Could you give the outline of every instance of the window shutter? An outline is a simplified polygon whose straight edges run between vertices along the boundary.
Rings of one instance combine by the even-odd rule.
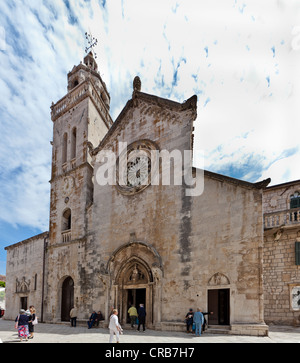
[[[300,242],[295,242],[295,263],[296,265],[300,265]]]

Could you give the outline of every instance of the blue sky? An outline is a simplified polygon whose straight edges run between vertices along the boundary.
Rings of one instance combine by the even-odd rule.
[[[198,116],[195,126],[195,149],[204,150],[206,169],[253,182],[270,177],[275,184],[300,178],[299,120],[300,110],[300,1],[287,0],[144,0],[2,0],[0,15],[0,208],[0,274],[5,272],[5,255],[3,247],[49,229],[49,185],[51,162],[52,123],[50,117],[50,105],[65,95],[67,88],[67,73],[84,58],[85,32],[91,32],[99,40],[97,48],[99,70],[111,94],[111,113],[114,120],[132,95],[132,79],[138,74],[142,81],[142,91],[182,102],[197,93],[198,99]]]

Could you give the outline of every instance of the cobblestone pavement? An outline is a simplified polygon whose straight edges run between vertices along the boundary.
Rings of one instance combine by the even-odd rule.
[[[300,343],[300,328],[289,327],[285,326],[270,326],[270,330],[269,337],[259,337],[239,336],[216,334],[211,334],[205,333],[200,337],[196,337],[191,334],[176,332],[166,332],[147,330],[144,333],[133,330],[124,330],[124,334],[121,337],[121,343],[205,343]],[[84,327],[79,327],[73,328],[64,324],[38,324],[35,328],[35,334],[34,339],[18,344],[47,343],[108,343],[109,339],[108,329],[92,328],[90,330]],[[19,342],[17,332],[14,328],[14,322],[4,320],[0,320],[0,341],[4,343],[10,343]]]

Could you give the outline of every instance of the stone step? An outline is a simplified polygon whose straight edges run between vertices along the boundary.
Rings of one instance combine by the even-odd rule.
[[[230,326],[216,325],[209,325],[207,330],[206,331],[207,333],[212,334],[230,334],[231,328]]]

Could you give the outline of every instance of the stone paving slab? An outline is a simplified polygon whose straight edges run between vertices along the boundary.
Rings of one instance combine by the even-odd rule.
[[[125,330],[120,339],[121,343],[154,343],[152,344],[163,343],[167,344],[174,343],[186,344],[205,343],[300,343],[300,327],[298,328],[279,326],[270,326],[270,330],[269,337],[262,337],[240,336],[204,333],[200,338],[193,335],[179,332],[165,332],[149,330],[145,332],[138,332],[134,330]],[[73,328],[67,325],[61,324],[38,324],[35,328],[35,338],[26,342],[19,343],[17,332],[14,328],[14,321],[0,320],[0,340],[4,343],[16,343],[22,344],[43,343],[108,343],[109,339],[108,329],[95,328],[89,329],[82,327]]]

